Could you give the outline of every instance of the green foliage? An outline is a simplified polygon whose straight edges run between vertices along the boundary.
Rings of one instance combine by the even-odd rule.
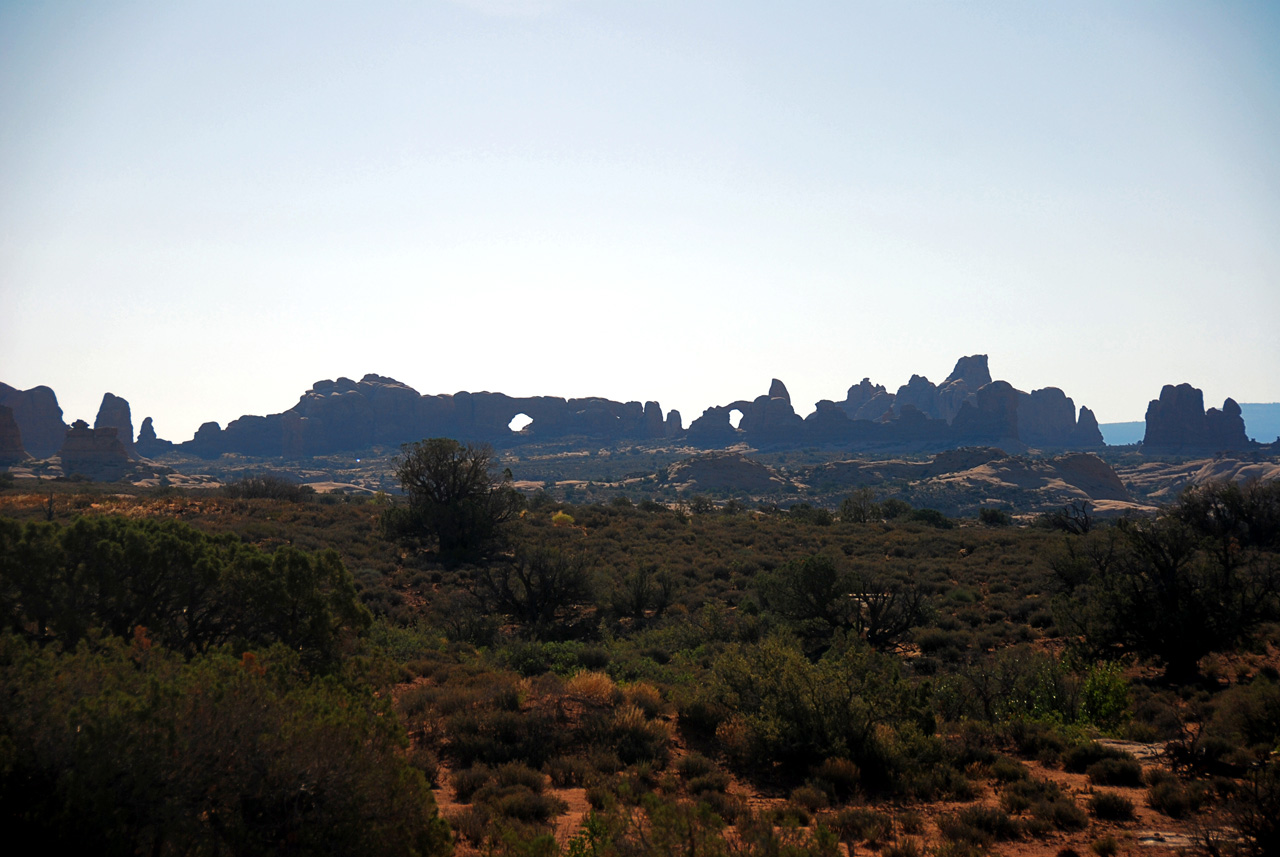
[[[916,509],[909,514],[908,519],[914,522],[920,523],[940,529],[950,529],[954,527],[954,522],[941,512],[937,510],[929,508]]]
[[[559,635],[570,629],[575,618],[574,609],[585,607],[593,593],[592,574],[586,557],[569,544],[549,539],[541,542],[521,545],[512,557],[475,569],[471,575],[471,591],[487,609],[505,614],[526,627],[536,636]]]
[[[827,555],[815,555],[787,563],[776,571],[759,575],[757,586],[763,605],[789,622],[797,635],[811,641],[810,649],[820,651],[826,648],[837,633],[853,633],[878,649],[887,649],[895,645],[926,618],[928,608],[920,588],[869,574],[841,569]]]
[[[984,507],[979,510],[978,518],[980,523],[987,526],[996,527],[1004,527],[1012,524],[1012,518],[1008,511],[998,508],[992,508]]]
[[[1128,686],[1119,664],[1112,662],[1103,662],[1089,667],[1080,691],[1080,718],[1103,729],[1113,729],[1120,725],[1129,709],[1129,699]]]
[[[238,499],[268,499],[292,502],[299,502],[316,494],[315,489],[306,485],[302,485],[274,475],[261,475],[248,477],[226,484],[222,490],[227,497]]]
[[[788,515],[791,520],[819,526],[830,526],[834,521],[834,517],[829,510],[806,503],[795,503],[788,511]]]
[[[880,788],[889,784],[891,770],[911,754],[912,737],[931,734],[934,727],[920,695],[902,680],[895,661],[854,643],[829,650],[817,663],[810,663],[794,643],[773,636],[754,646],[733,646],[715,661],[713,670],[719,702],[735,714],[717,728],[717,735],[729,756],[747,768],[766,768],[775,764],[802,772],[831,757],[849,759],[862,770],[862,781]]]
[[[269,554],[230,538],[212,538],[181,522],[107,516],[77,518],[69,527],[39,522],[22,525],[0,518],[0,605],[7,628],[72,648],[96,628],[126,639],[141,625],[153,640],[189,655],[229,642],[248,647],[280,642],[300,652],[311,666],[335,664],[344,635],[365,630],[371,618],[359,604],[351,577],[334,551],[310,554],[285,546]]]
[[[401,455],[397,460],[396,477],[409,499],[408,507],[390,509],[383,515],[384,527],[389,535],[407,540],[424,539],[434,540],[443,558],[450,561],[482,557],[500,545],[504,526],[522,507],[524,498],[510,486],[511,476],[508,470],[496,485],[490,475],[493,459],[492,449],[486,445],[463,444],[447,438],[435,438],[403,445]]]
[[[10,635],[0,639],[0,682],[7,702],[0,710],[0,820],[9,835],[63,853],[189,855],[232,853],[444,855],[449,840],[422,775],[403,759],[404,732],[369,688],[334,677],[310,680],[283,648],[238,659],[218,652],[184,660],[139,636],[131,645],[108,639],[64,654],[55,647],[38,648]]]
[[[1280,617],[1280,566],[1274,554],[1243,549],[1233,540],[1224,548],[1210,536],[1183,521],[1183,510],[1176,508],[1156,518],[1127,521],[1101,532],[1095,530],[1068,542],[1051,562],[1063,591],[1054,608],[1060,624],[1083,638],[1095,653],[1132,652],[1162,661],[1170,678],[1183,680],[1195,675],[1200,658],[1211,652],[1229,650],[1251,635],[1263,623]]]
[[[839,508],[839,516],[841,521],[848,523],[868,523],[879,520],[881,515],[881,509],[874,499],[874,491],[869,487],[863,487],[853,491],[841,501]]]

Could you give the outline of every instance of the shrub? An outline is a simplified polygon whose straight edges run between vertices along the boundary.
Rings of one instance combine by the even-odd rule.
[[[587,704],[599,707],[613,706],[623,697],[612,678],[601,672],[582,671],[574,675],[565,685],[565,693],[568,697]]]
[[[1100,857],[1112,857],[1119,852],[1119,844],[1113,835],[1107,834],[1095,839],[1090,846],[1091,850]]]
[[[1102,785],[1140,787],[1142,783],[1142,771],[1141,766],[1137,761],[1130,759],[1122,759],[1111,758],[1098,761],[1088,767],[1085,772],[1093,784]]]
[[[1090,766],[1104,760],[1124,760],[1133,761],[1133,757],[1129,754],[1117,749],[1110,748],[1096,742],[1088,742],[1071,746],[1062,756],[1062,763],[1065,770],[1075,773],[1085,773]]]
[[[847,759],[839,758],[828,758],[812,770],[812,783],[824,790],[833,801],[842,801],[850,798],[857,792],[860,776],[859,766]]]
[[[1091,797],[1088,803],[1090,812],[1097,818],[1104,820],[1119,821],[1131,820],[1134,816],[1134,804],[1127,798],[1115,792],[1098,792]]]
[[[690,794],[701,795],[707,792],[726,792],[730,783],[730,775],[717,771],[713,771],[689,779],[687,787]]]
[[[979,521],[984,525],[994,527],[1000,527],[1009,526],[1012,522],[1012,518],[1008,511],[997,508],[981,508],[979,511]]]
[[[475,793],[492,779],[492,771],[488,766],[481,764],[454,771],[452,779],[456,800],[461,803],[469,803]]]
[[[810,813],[826,808],[829,802],[826,794],[822,789],[809,785],[805,785],[792,790],[790,797],[791,802],[802,807]]]
[[[714,764],[705,756],[696,752],[691,752],[679,760],[675,768],[684,778],[691,779],[711,773],[714,769]]]
[[[864,841],[872,846],[891,837],[893,826],[892,818],[880,812],[867,808],[858,807],[839,810],[829,820],[831,827],[839,836],[841,840],[847,842]]]
[[[909,516],[909,520],[939,529],[953,529],[954,523],[947,516],[938,510],[927,508],[913,510]]]
[[[1198,784],[1194,787],[1189,788],[1175,780],[1171,779],[1162,781],[1151,786],[1148,791],[1147,802],[1150,807],[1172,818],[1181,819],[1198,811],[1207,797],[1206,790]]]

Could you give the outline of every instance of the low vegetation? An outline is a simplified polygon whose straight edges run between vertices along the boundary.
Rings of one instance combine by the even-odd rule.
[[[275,493],[279,485],[200,494],[167,490],[123,496],[82,485],[50,497],[11,487],[0,493],[0,813],[10,829],[92,853],[663,854],[982,854],[1013,841],[1108,854],[1128,849],[1134,824],[1163,824],[1192,835],[1206,853],[1274,854],[1280,793],[1280,663],[1275,659],[1280,578],[1280,486],[1218,486],[1193,490],[1154,519],[1104,522],[1077,508],[1020,526],[995,509],[968,521],[901,507],[860,490],[833,511],[700,503],[696,510],[638,498],[572,506],[487,481],[455,517],[387,499]],[[446,464],[484,450],[424,446]]]

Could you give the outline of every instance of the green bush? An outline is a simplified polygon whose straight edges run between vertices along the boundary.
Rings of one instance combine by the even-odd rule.
[[[729,756],[744,767],[758,769],[777,764],[800,773],[831,757],[850,759],[862,772],[862,781],[882,788],[891,786],[893,769],[909,762],[898,754],[912,744],[893,741],[895,735],[933,731],[933,723],[919,693],[902,680],[895,661],[854,644],[828,651],[817,663],[810,663],[794,643],[774,636],[756,645],[731,647],[714,662],[713,671],[719,702],[735,714],[718,727],[717,735]]]
[[[0,822],[9,833],[61,853],[445,854],[449,848],[447,828],[439,821],[426,780],[401,754],[408,741],[384,698],[339,676],[310,679],[295,655],[280,647],[237,658],[220,652],[184,659],[140,636],[129,645],[107,637],[67,653],[0,636],[0,686],[6,689],[0,725]]]

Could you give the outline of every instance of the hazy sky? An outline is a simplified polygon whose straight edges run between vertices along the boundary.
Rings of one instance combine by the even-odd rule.
[[[801,415],[867,376],[894,389],[916,372],[941,382],[961,354],[989,353],[993,375],[1026,390],[1057,385],[1105,422],[1138,419],[1165,382],[1199,385],[1210,404],[1280,400],[1280,5],[1264,2],[771,2],[484,0],[449,2],[165,2],[150,3],[0,2],[0,380],[18,387],[53,386],[68,418],[92,419],[106,390],[132,402],[135,426],[150,414],[161,437],[185,441],[202,421],[287,410],[315,380],[379,372],[432,394],[466,390],[659,401],[691,421],[707,406],[764,394],[773,376],[785,380]]]

